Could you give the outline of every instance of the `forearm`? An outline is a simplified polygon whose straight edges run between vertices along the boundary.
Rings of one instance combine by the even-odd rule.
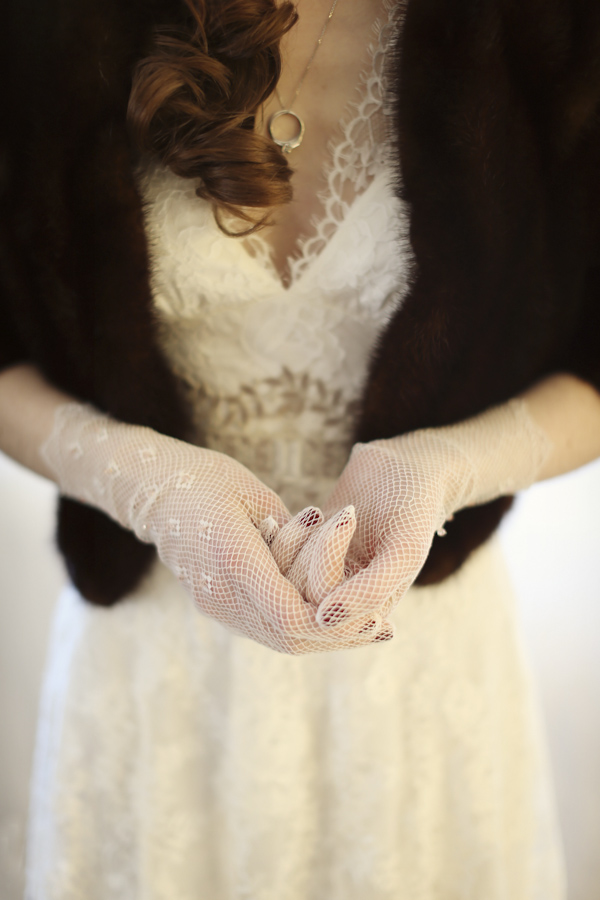
[[[552,447],[538,474],[538,480],[544,480],[573,470],[600,457],[600,394],[594,387],[570,374],[557,374],[538,383],[523,394],[533,420],[547,434]]]
[[[49,384],[34,366],[22,364],[0,372],[0,450],[24,466],[49,479],[56,480],[55,476],[39,454],[39,449],[52,431],[56,408],[65,403],[72,402],[73,398]]]
[[[518,397],[463,422],[430,432],[433,439],[438,435],[448,445],[446,465],[446,499],[448,508],[454,511],[464,506],[476,505],[503,495],[514,493],[535,482],[568,472],[600,456],[600,394],[590,385],[569,374],[558,373],[540,381]]]
[[[600,456],[600,394],[590,385],[571,375],[562,373],[547,377],[514,399],[454,425],[417,431],[389,441],[377,442],[388,447],[402,459],[412,459],[417,468],[425,465],[431,485],[436,484],[441,498],[441,511],[447,517],[463,507],[478,505],[502,496],[515,493],[534,483],[572,470]]]
[[[464,450],[476,472],[470,498],[465,505],[472,505],[523,489],[533,483],[572,471],[600,456],[600,395],[592,386],[570,374],[559,373],[548,377],[534,385],[517,398],[449,429],[451,435]]]

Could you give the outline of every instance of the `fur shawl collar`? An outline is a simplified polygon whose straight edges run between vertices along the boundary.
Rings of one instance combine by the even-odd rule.
[[[399,187],[411,208],[411,240],[417,267],[412,291],[380,342],[365,392],[357,439],[368,440],[459,420],[509,398],[553,370],[569,370],[600,386],[600,5],[590,0],[410,0],[401,41],[393,60]],[[134,160],[124,123],[132,65],[147,51],[153,29],[180,5],[173,0],[39,0],[35,3],[13,0],[8,5],[1,58],[3,84],[15,87],[1,99],[0,118],[8,127],[0,148],[0,365],[30,358],[58,385],[120,418],[185,438],[189,420],[176,385],[157,347],[148,280],[148,262],[141,207],[132,172]],[[59,542],[75,584],[92,602],[112,603],[134,586],[151,561],[152,550],[94,510],[63,499],[59,519]],[[436,539],[419,581],[429,584],[448,575],[494,530],[510,501],[506,498],[458,514],[444,539]]]

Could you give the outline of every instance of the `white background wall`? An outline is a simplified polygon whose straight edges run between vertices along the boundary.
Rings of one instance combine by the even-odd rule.
[[[600,900],[600,461],[576,472],[533,487],[519,499],[517,508],[508,518],[502,532],[509,565],[519,597],[522,622],[544,708],[558,798],[559,811],[566,848],[571,900]]]
[[[524,631],[544,704],[569,868],[570,900],[599,900],[600,886],[600,462],[567,476],[535,487],[522,497],[503,528],[503,540],[519,597]],[[52,513],[55,500],[52,486],[0,457],[0,900],[20,900],[22,889],[22,859],[28,781],[33,745],[37,702],[46,641],[54,600],[64,575],[52,549]]]

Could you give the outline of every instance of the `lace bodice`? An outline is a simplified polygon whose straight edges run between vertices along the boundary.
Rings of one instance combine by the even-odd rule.
[[[218,228],[210,206],[195,196],[195,185],[158,167],[145,173],[142,190],[148,203],[147,224],[154,253],[153,287],[164,347],[172,366],[191,394],[200,436],[207,446],[238,458],[279,494],[291,509],[321,499],[343,467],[348,454],[357,407],[375,340],[406,293],[411,270],[405,209],[393,190],[386,140],[384,58],[395,27],[390,3],[387,23],[379,26],[371,49],[369,70],[362,76],[357,97],[347,111],[327,169],[322,215],[299,245],[288,286],[284,286],[269,256],[268,242],[260,235],[242,240],[225,236]]]

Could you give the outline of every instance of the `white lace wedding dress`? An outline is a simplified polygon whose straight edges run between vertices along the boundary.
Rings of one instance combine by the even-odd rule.
[[[289,658],[233,634],[199,614],[173,575],[159,563],[137,591],[111,609],[92,608],[70,587],[61,596],[55,623],[42,706],[32,803],[27,894],[29,900],[553,900],[563,897],[562,871],[542,743],[516,628],[511,590],[494,540],[478,551],[460,572],[434,589],[411,589],[393,614],[395,640],[361,649]],[[243,242],[221,234],[209,207],[194,196],[194,185],[157,168],[145,173],[144,184],[155,263],[155,297],[166,353],[191,393],[206,445],[236,457],[279,493],[292,511],[323,500],[343,467],[370,354],[379,334],[407,291],[411,268],[405,211],[393,194],[383,137],[382,66],[393,25],[391,19],[380,28],[360,91],[333,152],[321,220],[292,263],[290,285],[284,289],[262,237]]]

